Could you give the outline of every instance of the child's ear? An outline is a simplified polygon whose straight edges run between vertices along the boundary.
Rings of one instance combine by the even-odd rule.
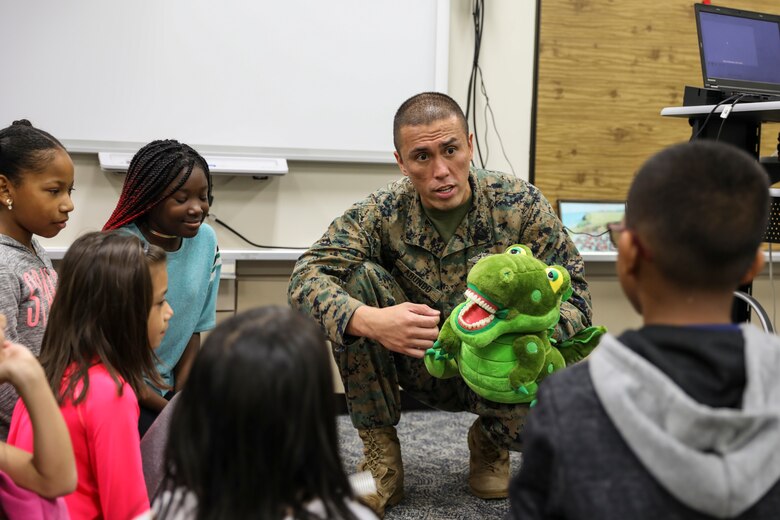
[[[12,188],[12,184],[10,180],[4,175],[0,173],[0,196],[6,197],[10,196],[10,188]]]
[[[638,261],[641,255],[641,251],[639,243],[632,230],[627,229],[622,232],[618,240],[618,253],[627,272],[634,274],[638,266]]]
[[[750,267],[741,280],[740,285],[749,284],[763,269],[765,264],[765,260],[764,255],[762,249],[759,248],[756,253],[756,255]]]

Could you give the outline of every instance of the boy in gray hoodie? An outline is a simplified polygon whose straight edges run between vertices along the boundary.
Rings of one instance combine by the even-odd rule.
[[[617,270],[622,289],[635,309],[643,316],[644,326],[615,337],[607,334],[588,360],[552,376],[541,385],[537,407],[530,413],[525,432],[523,466],[510,487],[511,518],[600,519],[780,519],[780,339],[751,326],[731,324],[733,291],[759,273],[765,260],[759,247],[767,225],[769,204],[768,177],[752,156],[724,143],[700,141],[673,146],[650,158],[638,172],[629,191],[624,223],[610,227],[618,251]]]

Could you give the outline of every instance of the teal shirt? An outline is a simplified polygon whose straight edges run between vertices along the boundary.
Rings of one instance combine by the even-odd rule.
[[[216,302],[221,269],[221,261],[214,229],[204,222],[194,238],[183,238],[179,250],[167,253],[168,291],[166,297],[174,312],[163,340],[155,352],[160,361],[156,366],[166,385],[173,387],[175,382],[173,371],[193,334],[215,328],[216,321]],[[122,228],[143,239],[143,235],[135,224],[131,223]],[[167,392],[155,388],[161,395]]]

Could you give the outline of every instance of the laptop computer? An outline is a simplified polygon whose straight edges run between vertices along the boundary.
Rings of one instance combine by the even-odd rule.
[[[780,100],[780,15],[767,14],[698,3],[694,5],[702,70],[705,87],[735,94],[755,94],[761,101],[773,99],[776,95]]]

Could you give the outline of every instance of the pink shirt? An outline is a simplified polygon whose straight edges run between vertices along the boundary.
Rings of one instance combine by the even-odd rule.
[[[133,518],[150,509],[143,475],[138,428],[139,408],[136,396],[131,388],[123,382],[121,396],[117,394],[116,385],[102,363],[89,368],[89,388],[86,398],[76,407],[69,400],[60,407],[68,427],[75,455],[78,475],[77,491],[64,497],[72,519],[99,519],[120,520]],[[14,410],[8,442],[29,452],[33,451],[33,430],[27,410],[20,398]],[[77,396],[81,389],[80,384],[75,391]]]

